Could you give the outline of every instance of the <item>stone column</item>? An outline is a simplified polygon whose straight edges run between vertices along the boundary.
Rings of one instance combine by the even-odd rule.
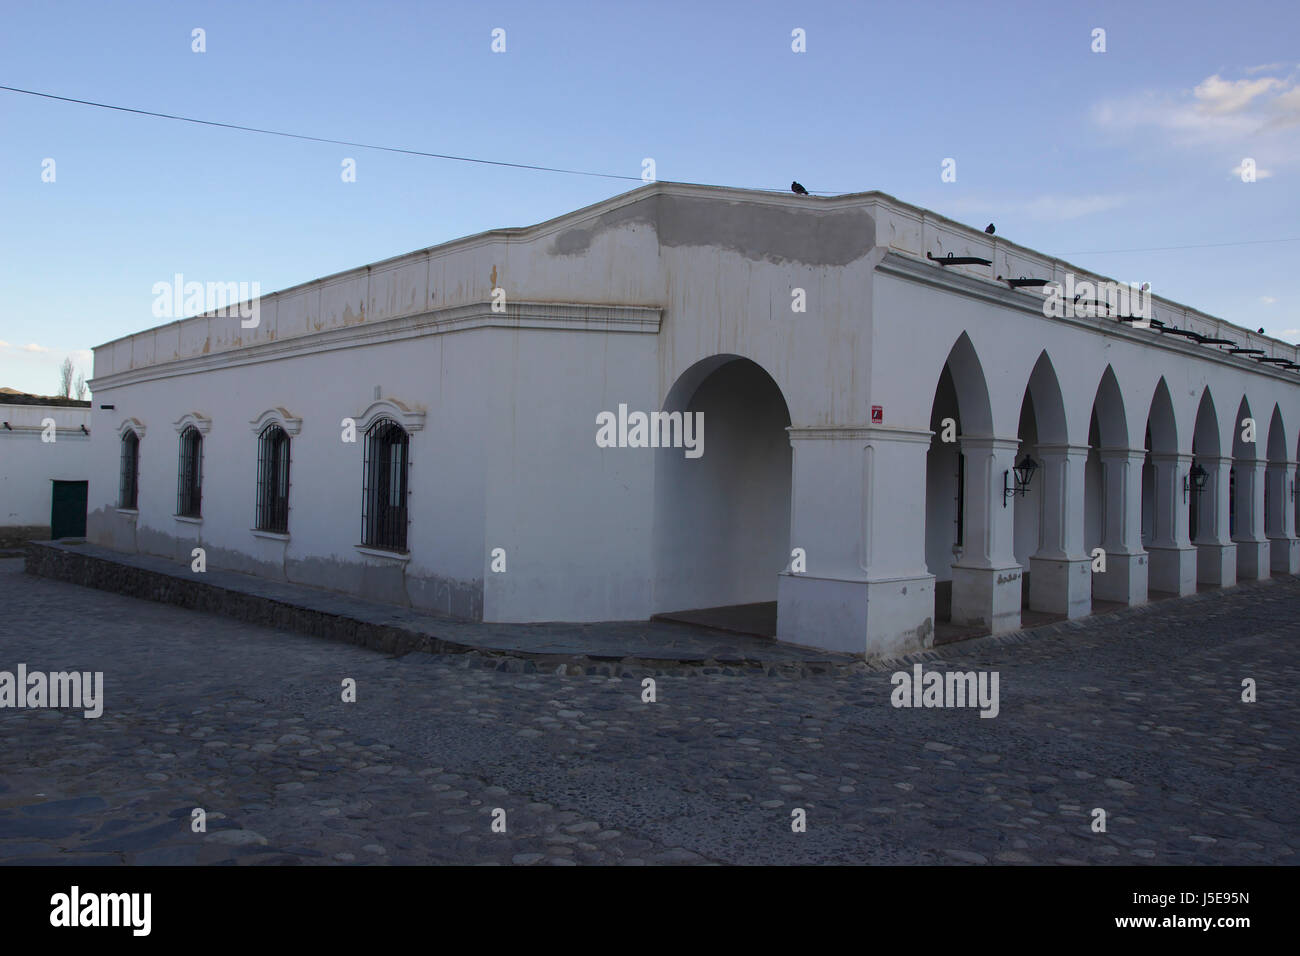
[[[1270,543],[1270,564],[1272,572],[1287,574],[1300,574],[1300,540],[1295,537],[1295,510],[1296,504],[1292,489],[1296,480],[1297,461],[1269,462],[1266,474],[1269,490],[1269,500],[1274,502],[1271,520],[1266,521],[1266,533]]]
[[[1267,459],[1237,459],[1235,466],[1235,518],[1236,532],[1232,538],[1236,552],[1237,580],[1260,580],[1270,577],[1270,544],[1265,533],[1264,499]]]
[[[1236,583],[1236,552],[1228,530],[1229,484],[1229,473],[1234,461],[1229,457],[1196,459],[1207,473],[1206,484],[1199,497],[1197,548],[1197,582],[1224,587]]]
[[[1022,568],[1014,558],[1014,514],[1003,492],[1004,481],[1014,487],[1013,470],[1019,439],[963,436],[959,442],[966,460],[965,473],[963,549],[960,558],[952,566],[952,623],[988,627],[993,634],[1020,628]]]
[[[1103,469],[1103,528],[1102,547],[1105,552],[1106,571],[1099,573],[1093,572],[1093,595],[1099,600],[1120,602],[1129,605],[1145,604],[1148,599],[1148,556],[1143,547],[1141,538],[1143,469],[1146,456],[1145,449],[1108,448],[1099,450]]]
[[[1059,444],[1039,444],[1041,483],[1039,530],[1040,547],[1030,559],[1030,605],[1031,609],[1066,615],[1070,618],[1086,616],[1091,612],[1091,559],[1083,553],[1085,470],[1089,447]]]
[[[804,550],[807,569],[797,572],[792,564],[778,576],[778,638],[784,641],[871,656],[897,655],[933,646],[934,578],[925,565],[926,459],[932,432],[879,426],[793,426],[788,429],[793,448],[791,547]]]
[[[1149,589],[1173,593],[1182,596],[1195,593],[1197,578],[1197,549],[1190,544],[1187,505],[1190,489],[1185,488],[1192,460],[1192,456],[1173,453],[1151,453],[1154,470],[1154,530],[1152,540],[1147,549],[1149,557]]]

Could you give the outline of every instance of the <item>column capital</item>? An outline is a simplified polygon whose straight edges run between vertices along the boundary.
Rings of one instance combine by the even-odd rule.
[[[1106,447],[1099,448],[1099,454],[1102,459],[1128,457],[1126,458],[1133,459],[1146,456],[1147,452],[1146,448]]]
[[[1021,443],[1018,438],[1004,438],[989,436],[961,435],[959,439],[959,443],[963,450],[1015,451],[1019,448]]]
[[[1153,451],[1149,454],[1153,461],[1165,463],[1170,462],[1175,462],[1181,464],[1190,464],[1193,460],[1193,455],[1180,453],[1158,452]]]
[[[1203,456],[1195,455],[1195,460],[1204,466],[1231,467],[1236,461],[1230,456]]]
[[[1044,456],[1055,455],[1070,457],[1086,457],[1091,449],[1089,445],[1077,445],[1065,443],[1038,443],[1035,448]]]

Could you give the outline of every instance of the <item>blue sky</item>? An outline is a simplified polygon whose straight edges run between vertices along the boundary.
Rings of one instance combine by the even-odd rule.
[[[659,179],[783,189],[795,178],[815,192],[883,191],[979,227],[993,220],[1002,236],[1125,281],[1149,281],[1158,294],[1291,341],[1300,341],[1300,242],[1261,242],[1300,238],[1300,3],[1276,2],[906,3],[463,3],[20,3],[4,0],[0,29],[0,84],[134,108],[374,144],[639,177],[643,157],[654,157]],[[635,187],[635,182],[465,164],[197,126],[0,91],[0,384],[46,394],[56,389],[58,364],[69,354],[90,377],[90,347],[160,323],[152,314],[153,284],[179,274],[202,281],[258,281],[265,292],[491,228],[535,223]],[[1236,170],[1247,156],[1256,162],[1257,181],[1245,184]],[[340,178],[344,157],[357,159],[357,182]],[[806,30],[807,53],[790,50],[794,28]],[[491,52],[491,31],[505,29],[506,53]],[[941,163],[956,159],[957,182],[941,182]],[[1091,52],[1093,29],[1105,29],[1106,53]],[[191,51],[195,27],[206,33],[206,53]],[[46,158],[55,159],[55,182],[41,181]]]

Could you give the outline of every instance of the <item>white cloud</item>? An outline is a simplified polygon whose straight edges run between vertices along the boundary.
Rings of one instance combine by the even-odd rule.
[[[1278,337],[1294,340],[1300,339],[1300,328],[1282,330],[1278,333]]]
[[[1288,64],[1283,62],[1273,63],[1243,68],[1243,72],[1249,74],[1253,74],[1266,71],[1275,72],[1288,68]]]
[[[1274,133],[1300,124],[1300,86],[1295,73],[1246,79],[1225,79],[1217,73],[1206,78],[1189,90],[1149,90],[1095,104],[1090,112],[1094,125],[1117,132],[1160,130],[1171,132],[1180,145],[1213,143],[1220,146],[1263,133]],[[1270,64],[1265,67],[1251,67],[1245,72],[1262,72],[1267,68],[1282,67],[1286,64]],[[1283,143],[1284,151],[1294,154],[1296,150]]]
[[[1278,300],[1274,297],[1270,296],[1261,296],[1260,300],[1263,304],[1268,305],[1274,304]]]
[[[1263,94],[1284,85],[1282,80],[1272,77],[1266,77],[1256,80],[1245,80],[1227,81],[1214,74],[1196,86],[1192,91],[1199,109],[1212,113],[1236,113],[1242,110]]]

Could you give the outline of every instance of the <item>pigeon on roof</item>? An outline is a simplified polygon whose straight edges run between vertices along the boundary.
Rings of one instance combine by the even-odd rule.
[[[992,222],[986,227],[985,232],[990,235],[995,233],[995,226]]]
[[[797,181],[792,181],[791,188],[792,192],[801,195],[808,195],[808,191]]]

